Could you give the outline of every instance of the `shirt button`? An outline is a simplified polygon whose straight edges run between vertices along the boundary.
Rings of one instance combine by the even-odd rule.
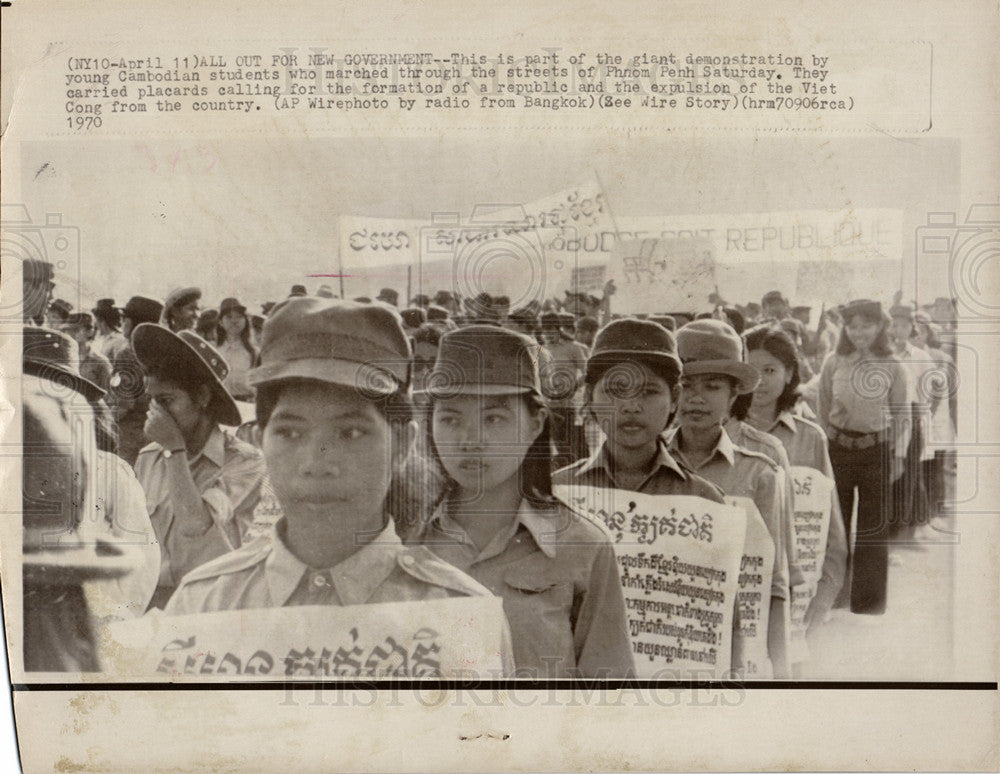
[[[328,583],[327,579],[322,574],[318,574],[314,576],[313,581],[314,586],[320,588],[327,587]]]

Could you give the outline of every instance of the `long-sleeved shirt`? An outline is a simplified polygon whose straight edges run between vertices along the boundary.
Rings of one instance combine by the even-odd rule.
[[[858,433],[874,433],[891,430],[890,437],[894,455],[905,457],[911,435],[911,391],[909,373],[896,357],[863,357],[857,352],[843,356],[834,351],[824,362],[821,372],[818,396],[818,424],[829,434],[831,427]]]
[[[238,521],[248,522],[259,497],[259,490],[265,467],[262,453],[253,446],[230,435],[215,426],[201,451],[188,461],[192,477],[213,522],[207,532],[198,536],[187,536],[175,525],[175,511],[168,484],[167,460],[162,446],[154,441],[141,450],[135,466],[136,474],[145,491],[149,515],[161,549],[160,586],[176,586],[184,575],[196,567],[239,546],[240,528]]]
[[[523,499],[514,519],[480,551],[462,527],[448,515],[446,503],[437,510],[420,541],[441,558],[465,572],[502,599],[511,630],[517,676],[544,678],[587,677],[620,677],[632,672],[633,662],[620,576],[613,548],[605,531],[562,505],[540,510]]]

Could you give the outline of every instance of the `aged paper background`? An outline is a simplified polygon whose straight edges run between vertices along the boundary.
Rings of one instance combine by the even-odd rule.
[[[598,167],[609,198],[630,215],[788,210],[879,206],[902,209],[904,247],[930,212],[954,211],[960,224],[971,205],[1000,202],[998,6],[989,2],[842,3],[814,11],[795,3],[506,3],[298,3],[293,6],[76,4],[16,1],[3,9],[3,202],[29,204],[36,219],[62,205],[65,222],[79,228],[84,293],[111,287],[119,298],[148,277],[153,296],[214,261],[205,294],[217,299],[233,277],[255,289],[265,285],[268,259],[253,253],[258,245],[314,266],[337,238],[338,215],[417,218],[432,210],[464,210],[474,201],[531,201],[582,180]],[[733,685],[701,689],[430,691],[296,693],[239,691],[17,691],[14,696],[23,764],[29,771],[210,770],[352,770],[997,769],[1000,714],[996,690],[837,688],[756,689]],[[173,56],[294,51],[312,47],[341,51],[530,52],[596,52],[687,51],[811,52],[837,57],[858,106],[848,114],[785,115],[683,111],[640,116],[609,111],[411,112],[292,112],[257,116],[153,113],[123,116],[94,131],[67,127],[65,64],[71,56],[143,58],[163,49]],[[893,678],[995,683],[998,672],[998,479],[998,266],[994,247],[982,265],[933,276],[942,294],[962,297],[958,525],[950,649],[922,650],[920,638],[898,646],[919,653],[927,669]],[[24,681],[17,658],[20,604],[18,424],[5,429],[3,509],[10,517],[0,527],[5,618],[15,684]],[[19,335],[9,324],[0,343],[6,398],[18,404]],[[161,211],[170,228],[144,233],[126,214],[130,201],[157,208],[156,185],[171,196]],[[221,231],[228,235],[210,256],[181,249]],[[21,278],[4,263],[3,306]],[[899,653],[871,653],[872,661],[893,664]],[[208,173],[215,166],[228,171],[225,180]]]

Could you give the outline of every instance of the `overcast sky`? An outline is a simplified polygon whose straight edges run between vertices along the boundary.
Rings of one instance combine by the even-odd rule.
[[[305,280],[306,275],[337,272],[338,216],[344,214],[423,219],[438,211],[468,214],[476,203],[529,202],[598,175],[615,216],[770,212],[786,210],[888,208],[903,210],[903,252],[909,260],[914,228],[926,222],[927,212],[954,210],[959,200],[959,150],[957,142],[913,139],[757,138],[749,132],[744,139],[646,139],[594,141],[541,134],[531,142],[378,139],[338,140],[173,139],[155,140],[22,143],[21,152],[22,199],[35,222],[44,222],[47,213],[60,213],[64,225],[79,229],[83,303],[110,295],[122,303],[135,293],[161,298],[178,285],[201,285],[209,305],[234,294],[254,309],[263,300],[284,298],[291,284],[304,281],[313,291],[322,280]],[[64,280],[56,293],[74,295]]]

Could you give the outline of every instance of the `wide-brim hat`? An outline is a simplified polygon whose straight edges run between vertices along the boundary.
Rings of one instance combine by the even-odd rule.
[[[606,370],[616,364],[629,361],[637,361],[649,364],[656,370],[664,369],[675,376],[681,373],[681,362],[678,356],[674,335],[662,325],[652,321],[627,318],[607,323],[596,335],[586,367],[586,382],[594,384]]]
[[[176,333],[161,325],[144,322],[133,330],[131,339],[134,353],[145,369],[163,360],[176,360],[185,363],[209,384],[212,394],[211,407],[216,419],[223,425],[236,426],[241,425],[241,416],[235,401],[223,385],[223,380],[228,376],[229,368],[228,364],[218,351],[196,333],[187,330]]]
[[[249,381],[254,386],[300,379],[324,382],[357,389],[365,394],[387,396],[409,389],[412,362],[409,341],[403,329],[401,318],[395,309],[386,305],[313,297],[293,298],[276,307],[264,325],[261,341],[260,365],[249,373]]]
[[[731,377],[737,381],[736,390],[739,394],[753,393],[760,381],[760,374],[756,369],[744,361],[744,344],[742,339],[730,324],[715,319],[699,319],[682,326],[677,332],[676,338],[678,354],[682,364],[683,376],[708,375],[723,375]]]
[[[434,368],[426,379],[426,392],[436,398],[456,397],[460,395],[497,395],[528,394],[543,395],[539,367],[539,346],[535,340],[518,332],[492,325],[477,324],[451,331],[442,336]]]
[[[67,386],[84,396],[89,402],[97,401],[107,393],[101,387],[80,375],[79,370],[79,349],[76,341],[64,333],[43,327],[31,326],[23,326],[23,369],[25,373],[32,374],[56,383]]]

